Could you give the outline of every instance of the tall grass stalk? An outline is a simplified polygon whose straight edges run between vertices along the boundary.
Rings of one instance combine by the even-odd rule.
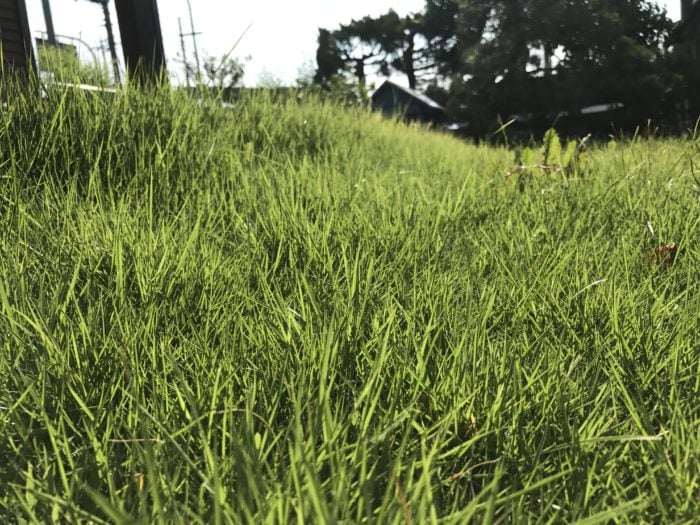
[[[41,94],[4,85],[0,127],[0,512],[3,521],[120,523],[343,522],[415,523],[688,522],[696,519],[700,493],[700,369],[698,269],[699,191],[690,168],[699,156],[696,140],[636,140],[592,148],[578,173],[531,176],[523,186],[507,176],[514,156],[505,149],[469,146],[440,134],[312,100],[279,102],[260,94],[243,99],[232,109],[167,88],[104,94],[54,87]],[[649,262],[652,248],[673,240],[683,249],[670,269]]]

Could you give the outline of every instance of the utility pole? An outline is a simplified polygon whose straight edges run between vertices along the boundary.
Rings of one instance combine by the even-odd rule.
[[[121,81],[119,67],[119,62],[117,54],[109,8],[109,0],[104,0],[102,4],[106,28],[107,32],[108,42],[113,70],[115,83],[116,85],[120,85]]]
[[[194,22],[191,5],[191,1],[187,0],[190,22],[191,31],[190,35],[192,38],[194,50],[195,63],[196,69],[196,75],[197,83],[201,85],[201,68],[197,44],[196,37],[199,33],[195,32]]]
[[[182,27],[181,18],[178,18],[178,22],[180,42],[181,48],[182,58],[182,62],[184,67],[185,73],[185,80],[187,88],[190,88],[190,68],[187,59],[187,54],[183,31]]]
[[[108,43],[104,40],[100,40],[99,50],[101,54],[102,58],[102,62],[105,66],[109,66],[110,60],[108,57],[108,51],[109,47]]]
[[[94,3],[98,3],[102,6],[107,34],[113,72],[115,84],[120,85],[121,83],[119,68],[119,63],[114,39],[113,30],[109,8],[109,0],[88,0]]]
[[[52,14],[49,0],[42,0],[43,10],[45,19],[48,41],[49,45],[56,46],[57,44],[56,36],[53,24]]]
[[[115,4],[126,65],[130,76],[138,82],[155,82],[164,77],[166,70],[166,63],[156,0],[115,0]]]

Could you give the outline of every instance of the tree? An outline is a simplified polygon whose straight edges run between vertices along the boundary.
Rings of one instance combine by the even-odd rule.
[[[380,74],[404,73],[411,88],[422,85],[444,100],[453,117],[482,123],[494,122],[499,115],[505,119],[514,114],[553,117],[562,112],[575,114],[586,106],[605,103],[622,103],[629,112],[644,118],[660,114],[678,77],[674,75],[664,46],[672,23],[652,0],[427,0],[421,13],[401,16],[392,10],[380,16],[354,20],[336,30],[320,29],[318,38],[316,82],[327,85],[333,77],[354,78],[363,87],[368,73]]]
[[[316,55],[317,69],[314,78],[315,82],[322,85],[327,83],[331,78],[344,72],[346,67],[346,63],[341,51],[337,35],[332,31],[320,28],[317,41],[318,45]]]
[[[484,109],[493,117],[498,114],[506,116],[514,113],[555,114],[560,111],[575,112],[587,105],[609,102],[621,102],[632,111],[648,116],[661,110],[665,94],[672,87],[674,78],[670,71],[663,45],[672,25],[662,10],[648,0],[461,0],[459,14],[461,21],[457,44],[461,62],[455,68],[454,96],[470,101],[471,109],[478,100],[480,107],[475,111],[483,113]],[[452,103],[451,107],[466,105]],[[474,111],[467,107],[465,114]]]
[[[584,102],[590,96],[580,92],[584,85],[595,97],[622,102],[627,106],[640,111],[644,108],[659,111],[667,93],[673,88],[676,79],[670,66],[669,54],[665,52],[665,45],[673,25],[659,6],[646,0],[589,0],[588,10],[577,9],[574,15],[596,29],[595,33],[586,32],[580,27],[575,31],[572,21],[563,39],[564,55],[562,64],[572,101]]]
[[[335,75],[347,73],[353,73],[360,85],[365,85],[369,69],[389,75],[389,62],[400,38],[401,28],[400,17],[391,9],[387,14],[374,18],[368,16],[340,26],[339,30],[331,31],[324,29],[319,29],[317,56],[318,68],[316,78],[319,83],[326,82]]]
[[[273,89],[282,88],[285,84],[283,80],[273,72],[264,68],[259,72],[256,84],[258,86],[256,87]]]
[[[424,41],[423,50],[424,60],[429,62],[434,69],[436,76],[447,77],[453,74],[459,67],[461,60],[461,47],[468,32],[461,27],[460,6],[459,0],[427,0],[424,12],[419,15],[419,34]]]
[[[369,70],[387,76],[393,72],[405,73],[410,88],[416,88],[420,77],[429,75],[433,78],[441,72],[449,69],[449,64],[455,63],[459,5],[456,0],[428,0],[425,12],[400,17],[393,9],[377,17],[367,17],[352,21],[335,31],[319,29],[316,82],[321,83],[328,81],[333,75],[352,73],[360,83],[364,84]]]
[[[385,48],[389,57],[389,63],[394,71],[405,74],[410,88],[416,89],[419,82],[427,77],[433,80],[449,69],[455,42],[458,6],[453,0],[442,0],[443,4],[438,4],[438,0],[429,0],[425,12],[398,18],[390,19],[393,29],[390,40],[386,42]]]
[[[239,86],[243,79],[245,71],[244,64],[237,59],[228,57],[222,60],[219,60],[213,57],[205,57],[202,67],[202,77],[208,86],[220,89],[228,89]]]
[[[245,72],[245,67],[244,62],[236,58],[226,56],[220,59],[210,56],[205,56],[201,63],[199,72],[195,64],[185,61],[185,73],[188,84],[196,85],[200,82],[211,88],[220,89],[224,90],[239,86],[242,82]]]

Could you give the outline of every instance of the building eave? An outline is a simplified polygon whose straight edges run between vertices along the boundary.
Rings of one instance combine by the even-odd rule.
[[[385,80],[380,86],[372,95],[372,98],[384,90],[393,88],[402,91],[417,101],[434,111],[439,111],[444,112],[445,108],[430,98],[423,94],[411,89],[395,83],[389,80]]]
[[[700,22],[700,2],[693,3],[693,5],[689,14],[684,18],[676,23],[671,33],[671,43],[675,44],[683,42],[687,28],[694,23]]]

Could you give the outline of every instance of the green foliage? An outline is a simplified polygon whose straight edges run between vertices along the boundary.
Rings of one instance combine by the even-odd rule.
[[[580,175],[583,164],[583,152],[587,139],[579,140],[569,140],[563,150],[561,140],[555,129],[549,129],[544,134],[541,146],[536,148],[526,147],[516,151],[516,165],[514,173],[522,177],[535,174],[557,173],[569,176]]]
[[[213,87],[217,89],[228,89],[240,86],[242,82],[245,72],[245,68],[243,62],[235,58],[227,57],[221,59],[217,59],[213,57],[206,57],[202,67],[204,80],[209,87]]]
[[[320,28],[318,40],[316,81],[322,84],[334,75],[352,73],[362,85],[369,71],[386,76],[394,72],[405,74],[410,88],[416,88],[420,78],[440,72],[447,72],[450,65],[454,65],[457,58],[456,36],[458,24],[458,3],[453,0],[428,0],[424,12],[401,17],[393,10],[376,17],[367,16],[350,22],[333,31]]]
[[[245,61],[227,55],[220,58],[209,56],[204,56],[199,65],[199,70],[195,61],[187,60],[184,61],[185,78],[187,85],[202,86],[215,90],[228,90],[241,86],[245,73]]]
[[[3,85],[5,105],[0,115],[0,513],[1,522],[128,523],[545,523],[691,523],[696,520],[700,467],[698,348],[700,205],[688,165],[699,157],[691,141],[637,141],[589,151],[587,176],[570,185],[560,177],[535,177],[521,194],[502,178],[512,156],[507,149],[469,146],[448,137],[313,99],[278,101],[256,92],[229,108],[170,89],[95,94],[53,86],[44,97]],[[677,242],[683,250],[670,268],[651,266],[646,255],[665,242]]]
[[[345,77],[340,75],[335,75],[328,80],[324,90],[320,93],[323,99],[346,106],[368,107],[369,103],[369,98],[367,88],[363,84],[349,80]]]
[[[107,64],[99,62],[86,63],[81,61],[75,48],[71,46],[64,46],[54,47],[45,44],[38,46],[38,58],[39,68],[44,80],[101,86],[112,86],[111,72]]]
[[[370,68],[388,76],[391,57],[397,46],[402,34],[402,26],[403,22],[394,11],[390,10],[387,14],[375,18],[368,16],[354,20],[334,31],[319,29],[317,57],[318,70],[317,75],[317,81],[322,84],[334,76],[345,74],[353,75],[359,84],[364,85]]]
[[[566,148],[563,153],[561,157],[560,164],[565,170],[571,171],[576,169],[580,165],[581,155],[580,157],[581,149],[579,143],[573,140],[567,142]]]
[[[361,108],[365,109],[370,107],[370,99],[367,86],[361,84],[355,80],[346,76],[337,74],[332,76],[324,81],[323,85],[320,86],[314,82],[306,83],[298,81],[298,88],[301,96],[310,96],[328,102],[342,106]],[[370,85],[370,90],[374,87]]]
[[[530,114],[536,116],[555,115],[563,111],[575,115],[579,109],[594,104],[620,102],[640,123],[649,118],[661,116],[673,106],[669,95],[679,82],[665,47],[673,24],[656,3],[649,0],[596,0],[585,2],[572,2],[545,0],[462,0],[460,32],[458,36],[461,62],[453,71],[467,82],[458,81],[453,92],[456,102],[448,105],[458,110],[457,116],[480,121],[485,110],[493,121],[495,115]]]
[[[550,129],[545,132],[543,139],[543,163],[546,165],[552,165],[561,162],[561,143],[557,133],[554,129]]]
[[[592,0],[588,2],[537,0],[427,0],[422,12],[401,16],[392,10],[382,15],[357,19],[334,30],[319,29],[315,82],[324,86],[335,76],[354,77],[357,83],[364,86],[369,75],[405,74],[410,88],[428,84],[450,88],[444,103],[452,119],[470,122],[471,128],[479,134],[487,133],[499,119],[518,114],[544,119],[563,112],[574,118],[583,107],[605,103],[616,103],[626,107],[627,117],[638,124],[652,118],[663,118],[671,111],[683,77],[666,47],[673,24],[652,0]]]

